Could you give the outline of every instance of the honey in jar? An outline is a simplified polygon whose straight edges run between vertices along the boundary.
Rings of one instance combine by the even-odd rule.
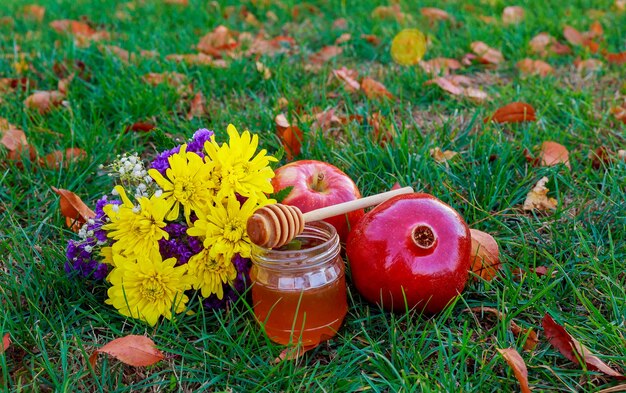
[[[346,287],[344,265],[340,255],[339,238],[333,226],[321,221],[306,225],[302,234],[287,245],[275,250],[253,246],[252,255],[253,264],[251,269],[253,309],[257,320],[270,339],[280,344],[300,344],[306,346],[315,345],[334,336],[342,324],[347,311]]]

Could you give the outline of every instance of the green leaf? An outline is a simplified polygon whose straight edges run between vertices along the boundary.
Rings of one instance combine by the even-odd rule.
[[[271,194],[269,195],[270,199],[276,199],[278,203],[282,203],[282,202],[291,192],[293,188],[293,186],[289,186]]]

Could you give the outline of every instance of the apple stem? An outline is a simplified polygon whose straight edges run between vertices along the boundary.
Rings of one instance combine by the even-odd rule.
[[[324,191],[323,182],[325,177],[324,172],[319,172],[315,178],[311,186],[312,189],[318,192],[320,192]]]
[[[412,237],[414,244],[418,247],[422,249],[427,250],[431,248],[436,244],[437,238],[434,232],[430,226],[426,224],[418,224],[413,228],[412,233]]]

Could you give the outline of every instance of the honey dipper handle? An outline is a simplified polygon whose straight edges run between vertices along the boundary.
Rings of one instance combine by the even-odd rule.
[[[307,222],[319,221],[327,218],[351,212],[357,210],[377,205],[397,195],[412,193],[413,191],[412,187],[405,187],[399,189],[388,191],[363,198],[334,205],[314,210],[303,214],[304,221]]]

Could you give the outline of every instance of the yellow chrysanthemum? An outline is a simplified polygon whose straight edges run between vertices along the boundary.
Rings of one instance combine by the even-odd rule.
[[[231,123],[227,130],[229,137],[229,143],[223,143],[220,147],[213,136],[211,141],[205,143],[205,150],[207,154],[206,160],[215,163],[215,176],[220,185],[216,199],[220,200],[236,193],[246,197],[253,197],[260,201],[267,200],[266,194],[274,192],[270,181],[275,175],[268,163],[278,161],[274,157],[266,155],[266,149],[261,150],[255,155],[258,145],[258,135],[252,135],[246,130],[240,135]]]
[[[199,217],[187,231],[188,235],[192,236],[205,237],[204,243],[204,247],[210,249],[210,254],[213,258],[219,254],[231,255],[238,253],[245,258],[250,257],[251,248],[250,244],[250,240],[247,234],[246,227],[247,221],[252,215],[258,206],[254,198],[250,198],[241,206],[235,197],[229,197],[226,204],[218,203],[214,206],[209,206],[206,213],[199,211],[197,212]]]
[[[107,291],[109,298],[104,302],[112,305],[123,315],[142,320],[154,327],[161,315],[170,320],[172,316],[172,309],[177,313],[183,312],[189,299],[183,292],[190,288],[189,277],[185,274],[187,270],[186,265],[176,267],[176,258],[170,258],[163,261],[158,251],[154,249],[151,253],[139,256],[137,260],[127,259],[117,261],[117,267],[112,270],[107,279],[112,285]]]
[[[147,254],[154,248],[158,246],[158,239],[170,237],[163,229],[166,225],[164,218],[168,210],[167,202],[162,198],[153,197],[149,199],[145,197],[140,198],[138,207],[134,206],[121,186],[116,186],[115,189],[121,197],[123,204],[119,205],[109,204],[102,209],[111,222],[102,226],[107,232],[107,236],[115,240],[113,251],[122,253],[129,256]]]
[[[208,247],[199,253],[190,258],[187,264],[188,268],[188,273],[191,279],[193,289],[200,289],[203,297],[208,297],[212,294],[216,294],[219,300],[223,298],[223,284],[232,282],[236,277],[237,273],[230,257],[222,254],[211,256]]]
[[[167,202],[170,209],[166,219],[170,221],[176,220],[179,215],[180,204],[183,206],[185,218],[189,224],[189,217],[192,210],[197,210],[201,209],[211,201],[212,195],[210,190],[216,188],[211,175],[214,164],[210,161],[205,162],[198,154],[186,151],[187,145],[185,144],[181,146],[179,153],[169,156],[168,161],[170,166],[166,171],[166,178],[155,169],[151,169],[147,172],[163,190],[162,196]]]

